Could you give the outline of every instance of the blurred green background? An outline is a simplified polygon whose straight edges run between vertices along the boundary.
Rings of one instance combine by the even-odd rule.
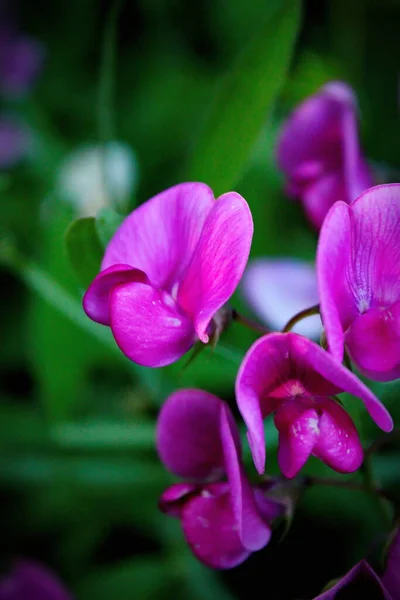
[[[303,495],[288,535],[281,542],[279,532],[268,547],[231,572],[215,573],[197,563],[184,543],[178,522],[158,513],[157,497],[173,479],[158,461],[154,447],[155,418],[160,404],[175,387],[199,386],[217,394],[234,406],[234,380],[242,355],[256,336],[237,325],[230,328],[215,351],[206,350],[185,369],[187,357],[170,367],[154,371],[135,367],[119,352],[105,329],[90,322],[81,309],[82,281],[73,270],[66,252],[65,233],[71,222],[89,209],[69,202],[59,178],[64,163],[75,149],[112,140],[126,142],[136,155],[137,168],[126,212],[168,186],[193,178],[204,180],[218,193],[235,189],[248,200],[256,223],[252,256],[297,256],[313,260],[317,238],[297,205],[285,199],[273,155],[277,132],[288,111],[330,79],[342,79],[353,85],[359,99],[361,138],[367,156],[379,168],[383,182],[393,178],[392,171],[399,168],[399,48],[400,4],[395,0],[312,0],[301,2],[278,0],[200,0],[194,4],[180,0],[71,0],[63,2],[21,0],[12,4],[20,31],[42,42],[45,54],[42,70],[29,94],[18,100],[2,99],[2,109],[16,115],[30,128],[31,144],[28,155],[14,167],[0,171],[1,344],[0,349],[0,435],[1,559],[4,570],[14,555],[35,558],[54,568],[79,600],[180,598],[193,600],[247,598],[250,589],[260,589],[272,599],[313,598],[328,580],[341,575],[357,560],[378,550],[386,530],[376,500],[368,494],[326,487],[314,488]],[[391,444],[375,460],[375,476],[396,494],[400,485],[400,447]],[[374,386],[399,424],[400,410],[398,383]],[[268,473],[276,473],[276,435],[268,427]],[[364,414],[356,414],[366,444],[379,434]],[[329,470],[311,460],[306,471],[331,477]],[[237,293],[233,305],[247,315],[251,314]],[[256,475],[247,451],[249,474]],[[353,417],[359,406],[349,400]]]

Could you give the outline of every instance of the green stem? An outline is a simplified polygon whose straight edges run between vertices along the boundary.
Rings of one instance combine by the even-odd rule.
[[[317,304],[301,311],[292,317],[286,324],[282,330],[283,333],[288,332],[293,329],[296,324],[303,319],[313,315],[319,314],[320,310],[319,304]]]
[[[271,332],[269,329],[258,323],[240,314],[234,309],[232,311],[232,320],[240,323],[248,328],[260,334],[265,335]]]
[[[363,463],[361,469],[364,479],[366,491],[373,497],[376,499],[377,506],[381,515],[383,521],[389,530],[392,526],[392,518],[384,498],[389,499],[386,495],[383,495],[381,490],[377,486],[374,477],[371,455],[365,454]]]
[[[370,485],[366,483],[364,484],[352,481],[344,481],[339,479],[333,478],[326,478],[310,476],[306,478],[306,486],[315,485],[321,485],[328,486],[337,487],[349,490],[361,491],[364,492],[371,493],[371,489]],[[384,490],[377,488],[373,487],[373,492],[378,495],[383,499],[389,500],[389,498]]]

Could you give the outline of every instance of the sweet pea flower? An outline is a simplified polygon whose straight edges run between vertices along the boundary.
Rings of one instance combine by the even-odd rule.
[[[241,445],[238,429],[228,406],[217,397],[199,389],[183,389],[172,394],[162,407],[157,424],[157,450],[162,461],[171,472],[185,480],[168,488],[160,498],[160,510],[179,519],[187,542],[196,557],[209,566],[220,569],[231,568],[241,563],[253,552],[259,550],[269,543],[271,532],[269,522],[283,513],[283,506],[279,501],[268,497],[262,485],[252,487],[247,479],[241,459]]]
[[[263,419],[272,414],[279,433],[278,461],[283,474],[288,478],[294,477],[312,454],[338,472],[347,473],[359,468],[363,459],[363,452],[356,428],[349,416],[334,397],[341,392],[347,392],[362,399],[370,416],[383,431],[391,430],[393,423],[388,411],[363,383],[317,344],[297,334],[288,332],[269,334],[259,339],[248,351],[239,370],[236,383],[236,394],[238,406],[248,429],[248,438],[256,468],[260,473],[264,473],[266,456]]]
[[[305,261],[286,258],[276,259],[257,259],[250,262],[244,274],[241,285],[242,294],[256,314],[272,329],[281,330],[295,314],[318,303],[318,296],[316,272],[312,264]],[[322,330],[320,315],[314,315],[298,322],[293,329],[295,332],[317,340]]]
[[[18,120],[14,117],[5,114],[0,116],[0,170],[3,170],[11,168],[27,155],[31,141],[29,133],[26,127]]]
[[[286,190],[288,194],[302,201],[307,216],[316,229],[320,228],[325,216],[333,203],[340,200],[350,204],[362,191],[374,184],[372,177],[359,145],[357,127],[357,105],[353,92],[349,86],[342,82],[334,81],[322,87],[319,92],[304,101],[292,114],[284,126],[277,145],[277,161],[287,180]]]
[[[400,377],[400,184],[389,184],[370,188],[349,206],[342,202],[336,203],[329,212],[320,233],[317,255],[317,268],[321,313],[330,352],[337,360],[342,361],[345,350],[363,374],[378,381],[388,381]]]
[[[51,571],[42,565],[30,560],[20,560],[15,565],[11,572],[0,581],[0,600],[72,600],[72,596]]]
[[[374,598],[377,600],[400,600],[400,535],[398,529],[388,551],[387,563],[385,571],[382,577],[378,576],[366,560],[362,560],[356,565],[341,579],[333,586],[328,589],[318,596],[315,600],[338,600],[348,598]]]
[[[2,94],[7,96],[16,97],[23,95],[30,90],[39,73],[43,63],[44,53],[43,46],[37,41],[23,35],[19,34],[15,27],[9,22],[5,21],[0,26],[0,90]]]
[[[220,310],[235,290],[245,268],[250,250],[253,228],[251,213],[245,200],[235,192],[226,193],[215,201],[211,188],[202,183],[184,183],[171,188],[157,195],[132,212],[121,225],[107,247],[101,266],[102,270],[88,289],[83,300],[84,311],[95,321],[110,326],[118,346],[127,357],[139,364],[152,367],[160,367],[176,361],[198,340],[206,344],[214,333]]]

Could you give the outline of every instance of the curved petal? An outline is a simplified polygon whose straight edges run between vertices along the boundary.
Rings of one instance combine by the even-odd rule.
[[[236,518],[232,509],[230,492],[227,484],[221,483],[204,487],[202,493],[189,499],[183,507],[181,521],[185,537],[194,554],[205,564],[216,569],[225,569],[232,568],[243,562],[250,555],[250,551],[244,548],[239,536]]]
[[[364,559],[358,563],[342,578],[334,585],[313,600],[333,600],[341,598],[342,594],[344,598],[374,598],[377,600],[393,600],[378,576]]]
[[[110,325],[109,301],[112,288],[120,283],[133,282],[149,283],[146,274],[142,271],[133,268],[128,265],[116,264],[99,273],[88,288],[83,298],[83,307],[87,315],[93,320],[104,325]]]
[[[319,419],[317,411],[313,409],[307,409],[303,411],[293,411],[290,405],[296,403],[295,399],[292,403],[286,403],[277,409],[274,420],[279,433],[279,439],[278,462],[281,470],[285,477],[290,478],[294,478],[308,460],[318,439],[319,433],[319,429],[318,425]]]
[[[241,288],[243,294],[257,315],[271,327],[277,330],[281,330],[291,317],[302,310],[318,303],[317,281],[315,269],[309,262],[293,259],[259,259],[249,263],[244,275]],[[322,327],[319,315],[315,315],[301,321],[295,326],[294,331],[312,338],[318,338],[321,332]]]
[[[158,507],[164,513],[174,517],[180,518],[185,501],[187,500],[189,495],[199,491],[199,487],[197,485],[189,483],[179,483],[171,486],[166,490],[164,491],[159,500]]]
[[[353,291],[353,285],[348,273],[348,259],[351,247],[351,228],[349,212],[349,207],[343,202],[337,202],[331,209],[325,219],[320,232],[317,253],[317,272],[321,314],[330,352],[338,361],[342,362],[344,351],[344,332],[359,313]]]
[[[282,334],[271,334],[261,338],[253,344],[246,354],[239,370],[236,381],[236,393],[237,405],[248,430],[248,439],[255,465],[260,474],[264,472],[266,455],[263,418],[275,410],[276,402],[268,397],[270,393],[284,383],[290,376],[290,367],[285,358],[289,350],[288,338]]]
[[[161,410],[157,421],[156,442],[157,450],[162,461],[168,469],[180,477],[198,481],[214,480],[224,474],[224,457],[221,439],[220,426],[220,413],[223,403],[218,397],[199,389],[183,389],[175,392],[168,397]]]
[[[385,431],[390,431],[393,427],[393,421],[388,411],[368,387],[359,380],[356,375],[352,373],[319,346],[313,342],[296,334],[285,334],[291,336],[292,350],[292,356],[297,355],[298,359],[302,361],[306,369],[312,370],[319,375],[342,391],[347,392],[361,399],[364,403],[371,417],[380,428]]]
[[[184,183],[175,186],[155,196],[140,206],[127,217],[115,233],[106,250],[102,264],[102,269],[117,264],[127,264],[144,271],[154,287],[170,291],[180,279],[190,260],[199,238],[206,218],[214,204],[214,197],[211,189],[203,183]]]
[[[400,600],[400,534],[398,528],[388,550],[386,569],[382,578],[382,582],[390,593],[392,600]]]
[[[197,246],[178,292],[178,304],[193,318],[197,335],[206,344],[209,338],[206,331],[212,317],[229,299],[235,290],[241,278],[248,260],[253,232],[253,224],[250,210],[245,200],[238,193],[233,192],[222,195],[215,203],[207,218]]]
[[[360,313],[365,312],[369,308],[381,307],[385,308],[400,300],[400,184],[389,184],[372,187],[357,198],[349,208],[351,223],[351,247],[347,251],[347,257],[349,261],[351,282],[355,299]]]
[[[180,358],[193,344],[195,340],[195,335],[192,323],[185,315],[179,313],[172,298],[164,292],[143,283],[135,283],[118,284],[111,290],[110,299],[111,328],[115,339],[119,347],[126,356],[138,364],[151,367],[159,367],[170,364]]]
[[[310,221],[318,231],[320,229],[328,212],[334,203],[338,201],[345,201],[346,197],[346,191],[344,185],[343,177],[341,171],[339,170],[329,172],[323,175],[305,187],[302,194],[302,198],[304,209]]]
[[[20,600],[24,599],[35,600],[72,600],[72,596],[51,571],[44,566],[29,560],[20,560],[15,565],[13,569],[0,583],[0,600]]]
[[[342,473],[349,473],[355,471],[361,466],[363,459],[363,450],[356,427],[350,417],[342,407],[332,399],[325,398],[318,401],[318,407],[323,410],[319,420],[319,437],[313,450],[313,454],[336,471]]]
[[[253,491],[249,483],[240,458],[240,448],[237,441],[238,433],[236,425],[230,412],[227,406],[221,406],[221,437],[225,459],[225,466],[229,482],[233,511],[238,528],[239,537],[244,547],[250,551],[255,551],[261,549],[268,543],[271,536],[271,530],[269,526],[261,517],[257,505]]]
[[[352,360],[356,363],[362,373],[371,378],[380,381],[388,381],[400,377],[400,302],[385,310],[371,309],[357,318],[355,320],[346,334],[346,347]]]

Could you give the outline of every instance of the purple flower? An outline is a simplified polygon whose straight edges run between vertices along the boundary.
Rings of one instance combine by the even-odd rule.
[[[321,230],[317,254],[317,269],[322,317],[330,352],[337,360],[341,361],[345,350],[363,374],[378,381],[387,381],[400,377],[400,184],[377,186],[366,191],[350,207],[342,202],[336,203],[329,212]]]
[[[281,330],[289,320],[293,316],[302,310],[310,307],[318,303],[317,279],[314,267],[308,262],[292,259],[258,259],[249,263],[242,280],[241,288],[244,296],[258,316],[273,329]],[[314,315],[301,321],[294,327],[294,331],[311,338],[318,338],[322,330],[320,315]]]
[[[400,535],[398,529],[388,552],[386,571],[380,578],[365,560],[361,561],[333,586],[318,596],[315,600],[338,600],[348,598],[374,598],[384,600],[400,600]]]
[[[21,560],[16,563],[12,571],[0,581],[0,600],[72,600],[72,596],[63,586],[52,572],[45,567],[33,561]]]
[[[102,271],[87,290],[83,301],[84,311],[95,321],[110,326],[119,348],[133,361],[146,366],[159,367],[172,363],[179,358],[199,339],[206,344],[215,331],[216,314],[231,296],[238,284],[246,265],[251,244],[253,225],[250,210],[244,199],[235,192],[225,194],[216,201],[210,188],[201,183],[184,183],[166,190],[139,207],[128,216],[113,237],[106,250],[102,263]]]
[[[345,473],[354,471],[362,464],[363,452],[355,426],[349,416],[333,396],[345,391],[362,399],[370,415],[381,429],[389,432],[393,425],[391,417],[385,408],[366,386],[353,374],[315,343],[294,333],[274,333],[261,338],[249,349],[239,370],[236,385],[236,394],[238,406],[248,429],[248,437],[255,465],[260,474],[264,472],[266,459],[263,419],[274,412],[275,424],[279,432],[279,443],[278,462],[285,477],[292,478],[297,474],[310,456],[314,455],[336,471]]]
[[[264,547],[269,541],[271,534],[269,522],[283,513],[283,506],[279,501],[267,497],[263,485],[252,487],[247,479],[241,459],[241,447],[238,429],[227,405],[218,398],[204,391],[195,389],[186,389],[175,392],[169,397],[161,410],[157,426],[157,448],[161,459],[168,469],[187,481],[172,486],[164,492],[160,500],[160,507],[162,511],[180,519],[185,538],[194,554],[203,562],[211,567],[220,569],[231,568],[243,562],[251,553]]]
[[[341,82],[331,82],[321,88],[319,92],[306,100],[296,109],[285,124],[277,146],[277,161],[287,180],[286,190],[292,196],[301,200],[307,215],[312,224],[319,229],[328,211],[334,202],[340,200],[349,203],[353,200],[365,189],[374,184],[366,162],[362,155],[359,144],[357,129],[357,111],[356,100],[350,87]]]
[[[3,23],[0,27],[0,90],[4,95],[13,97],[25,94],[32,86],[36,78],[40,71],[43,61],[43,48],[40,43],[32,39],[18,34],[12,25]]]
[[[27,130],[19,121],[12,117],[0,115],[0,170],[11,168],[23,158],[27,154],[30,143],[30,137]]]

